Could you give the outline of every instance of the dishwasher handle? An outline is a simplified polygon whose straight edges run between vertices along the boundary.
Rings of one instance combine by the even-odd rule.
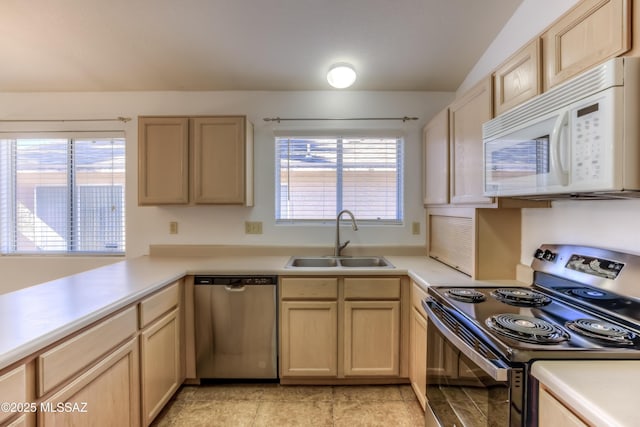
[[[248,285],[276,285],[278,280],[278,276],[272,275],[248,275],[244,276],[230,275],[213,276],[209,275],[196,275],[194,278],[194,285],[198,285],[221,286],[239,288]]]
[[[243,292],[246,290],[246,286],[244,285],[237,286],[235,285],[224,285],[224,287],[225,291],[230,292],[237,292],[235,293]]]

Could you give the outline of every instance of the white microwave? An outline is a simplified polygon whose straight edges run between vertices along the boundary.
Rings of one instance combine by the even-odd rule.
[[[524,197],[534,199],[575,198],[617,198],[640,197],[640,58],[626,57],[612,59],[504,113],[483,125],[483,183],[485,196]]]

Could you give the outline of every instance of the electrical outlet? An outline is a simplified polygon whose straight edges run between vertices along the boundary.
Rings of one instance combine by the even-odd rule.
[[[172,234],[178,234],[178,222],[174,221],[173,221],[169,223],[169,233]]]
[[[258,221],[245,221],[245,234],[262,234],[262,222]]]
[[[419,235],[420,233],[420,222],[413,222],[412,225],[412,234],[415,235]]]

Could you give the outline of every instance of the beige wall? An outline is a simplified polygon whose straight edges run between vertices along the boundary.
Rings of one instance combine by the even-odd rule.
[[[221,244],[269,246],[326,246],[329,254],[333,243],[334,223],[307,226],[275,225],[275,206],[274,133],[289,130],[312,132],[354,132],[375,130],[389,134],[399,133],[405,137],[405,224],[401,226],[362,226],[357,233],[345,228],[345,238],[351,239],[351,245],[424,245],[425,217],[421,199],[421,127],[434,115],[453,99],[454,93],[418,92],[347,92],[329,91],[297,92],[139,92],[103,93],[1,93],[0,116],[4,119],[34,119],[51,118],[78,119],[126,116],[135,119],[127,123],[98,123],[99,127],[125,131],[127,141],[126,216],[127,238],[127,258],[147,254],[150,244]],[[171,115],[240,114],[246,115],[255,124],[255,206],[251,208],[236,206],[189,206],[137,207],[137,115]],[[18,260],[14,257],[0,257],[0,269],[7,280],[0,281],[0,292],[93,267],[94,260],[79,258],[63,259],[59,264],[46,258],[32,257]],[[286,117],[392,117],[417,116],[418,121],[404,123],[400,121],[362,122],[301,122],[274,124],[266,123],[262,118],[275,116]],[[243,224],[247,221],[263,221],[263,235],[245,235]],[[169,221],[179,222],[179,235],[169,235]],[[421,222],[421,235],[412,235],[411,222]],[[15,128],[18,124],[2,123],[0,129]],[[83,123],[84,128],[92,125]]]
[[[44,257],[20,256],[6,256],[0,258],[0,270],[2,274],[0,281],[0,294],[6,293],[26,287],[46,282],[80,272],[104,266],[124,259],[124,257],[63,257],[52,256]]]

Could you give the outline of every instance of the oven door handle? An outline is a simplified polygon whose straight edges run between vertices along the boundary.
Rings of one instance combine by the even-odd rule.
[[[448,339],[453,345],[494,380],[500,382],[508,381],[508,376],[509,368],[497,366],[493,361],[484,357],[454,333],[442,322],[431,308],[429,304],[432,298],[428,297],[422,300],[422,305],[425,310],[432,325],[436,326],[446,339]]]

